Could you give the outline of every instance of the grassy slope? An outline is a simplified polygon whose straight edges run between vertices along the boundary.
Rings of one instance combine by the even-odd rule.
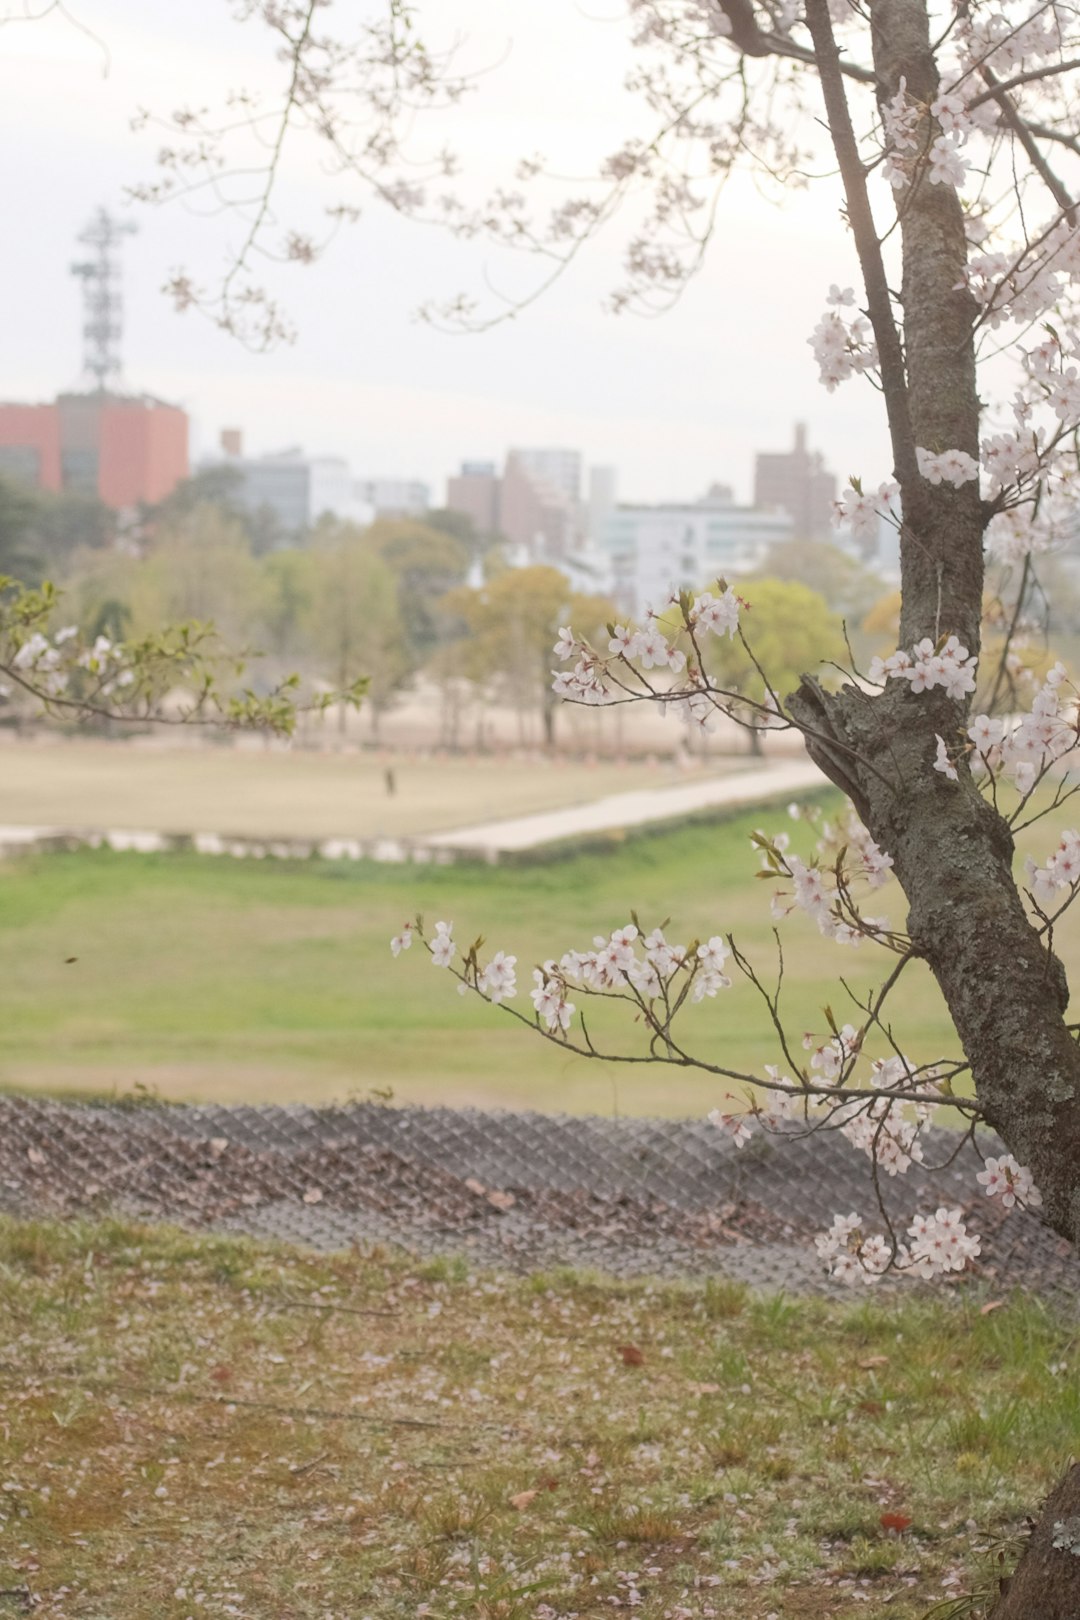
[[[537,1107],[552,1110],[695,1113],[719,1100],[724,1083],[681,1070],[610,1065],[569,1057],[471,998],[463,1001],[418,950],[394,962],[387,943],[406,917],[452,918],[461,941],[478,935],[517,954],[528,983],[530,965],[624,922],[632,905],[650,925],[671,915],[670,938],[731,931],[771,978],[776,960],[762,885],[747,835],[755,824],[792,826],[775,810],[628,843],[610,854],[583,856],[529,869],[254,863],[188,856],[152,857],[84,852],[0,866],[0,1083],[123,1090],[140,1081],[173,1096],[268,1100],[323,1099],[390,1085],[399,1101]],[[891,959],[867,947],[849,952],[825,942],[801,916],[784,927],[788,1027],[822,1029],[821,1007],[827,1000],[842,1018],[855,1014],[836,979],[842,971],[857,994],[876,984]],[[738,1068],[755,1069],[778,1056],[766,1013],[751,988],[739,980],[734,988],[686,1015],[698,1051]],[[930,980],[915,966],[896,997],[896,1029],[914,1056],[926,1059],[952,1049],[944,1009]],[[635,1050],[633,1031],[618,1021],[609,1027],[623,1050]],[[880,905],[900,919],[898,890],[887,890]]]
[[[220,1239],[102,1226],[39,1226],[0,1220],[0,1421],[5,1457],[0,1509],[0,1588],[15,1606],[23,1587],[41,1620],[101,1620],[105,1616],[255,1620],[517,1620],[636,1607],[643,1619],[846,1620],[873,1613],[914,1620],[945,1597],[991,1586],[996,1552],[1080,1444],[1080,1402],[1071,1368],[1076,1334],[1032,1300],[1012,1299],[983,1315],[977,1298],[829,1303],[752,1299],[738,1286],[608,1285],[564,1274],[527,1280],[472,1278],[462,1268],[352,1255],[323,1259]]]

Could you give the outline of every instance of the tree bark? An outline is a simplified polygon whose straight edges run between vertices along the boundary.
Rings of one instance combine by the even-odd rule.
[[[915,445],[936,454],[956,448],[979,460],[979,411],[973,325],[978,306],[962,280],[968,257],[963,212],[958,194],[951,185],[930,183],[925,163],[901,195],[902,285],[908,416]],[[975,654],[979,650],[982,609],[984,516],[977,478],[956,489],[947,485],[932,486],[916,471],[897,468],[905,526],[901,538],[901,646],[911,646],[927,635],[935,641],[952,632]],[[907,96],[929,107],[940,89],[925,0],[875,0],[870,17],[879,100],[890,100],[905,82]],[[927,154],[941,127],[926,113],[916,130],[920,151]]]
[[[878,844],[891,855],[908,904],[907,928],[917,952],[927,961],[943,993],[972,1073],[976,1094],[990,1124],[1032,1174],[1042,1194],[1044,1218],[1063,1236],[1080,1243],[1080,1052],[1063,1019],[1069,992],[1063,967],[1031,925],[1012,874],[1013,838],[1005,822],[982,796],[962,762],[957,783],[934,771],[935,735],[955,723],[956,707],[938,691],[914,695],[899,681],[873,699],[852,686],[830,695],[805,680],[788,705],[806,733],[810,757],[850,796]]]
[[[936,689],[918,695],[895,679],[875,698],[850,685],[832,696],[806,679],[789,704],[815,762],[848,794],[878,844],[890,854],[909,906],[907,930],[944,994],[987,1118],[1041,1188],[1045,1218],[1060,1234],[1080,1243],[1080,1051],[1063,1021],[1068,992],[1064,969],[1031,925],[1012,874],[1013,841],[1010,829],[976,787],[963,761],[955,783],[933,769],[937,734],[951,747],[964,738],[969,707]],[[903,509],[901,646],[954,634],[977,653],[982,608],[984,515],[976,479],[957,487],[929,484],[912,462],[913,445],[936,453],[955,448],[978,458],[979,410],[973,336],[974,303],[963,286],[967,252],[960,200],[951,185],[931,185],[923,163],[900,195],[902,235],[903,376],[897,377],[897,331],[890,301],[881,302],[884,273],[861,165],[857,158],[826,0],[806,0],[829,122],[842,172],[877,340]],[[918,147],[925,156],[941,130],[927,111],[939,89],[925,0],[872,0],[871,21],[879,100],[885,102],[901,89],[922,107]]]
[[[1014,1574],[1002,1582],[1002,1593],[990,1613],[989,1620],[1077,1620],[1080,1611],[1080,1465],[1073,1465],[1047,1500]],[[1053,1545],[1058,1528],[1062,1539],[1069,1538],[1072,1545],[1058,1548]]]

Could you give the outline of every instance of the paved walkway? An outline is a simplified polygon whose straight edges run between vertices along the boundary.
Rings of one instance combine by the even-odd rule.
[[[421,841],[433,848],[485,854],[496,860],[499,854],[517,852],[594,833],[684,819],[708,810],[752,805],[822,787],[827,781],[817,767],[804,759],[769,764],[688,785],[614,794],[588,804],[431,835]]]
[[[403,838],[281,838],[246,837],[205,832],[178,834],[146,830],[32,826],[0,826],[0,855],[86,846],[147,853],[192,849],[198,853],[256,858],[307,858],[317,853],[324,858],[448,864],[459,858],[482,858],[494,864],[503,856],[604,832],[684,820],[712,810],[743,807],[791,797],[825,785],[823,773],[805,759],[779,761],[686,785],[617,793],[586,804],[439,833]]]

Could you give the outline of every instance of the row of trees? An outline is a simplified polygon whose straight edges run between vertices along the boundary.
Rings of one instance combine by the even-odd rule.
[[[482,540],[459,514],[437,511],[420,520],[381,520],[364,529],[326,516],[301,542],[284,543],[267,513],[248,513],[238,501],[228,468],[201,471],[126,530],[118,533],[115,517],[92,496],[39,493],[0,479],[0,570],[33,585],[51,577],[64,591],[65,610],[85,635],[118,641],[150,633],[163,623],[212,622],[228,645],[260,652],[261,680],[270,684],[292,669],[340,690],[360,668],[370,676],[368,707],[374,725],[421,671],[442,689],[449,741],[461,700],[484,693],[541,718],[545,740],[554,743],[557,707],[551,691],[552,646],[558,626],[571,620],[599,639],[620,615],[606,596],[574,593],[562,573],[550,567],[507,568],[496,541]],[[869,621],[872,651],[894,634],[892,605],[881,579],[836,546],[796,541],[772,548],[759,577],[742,585],[750,599],[757,644],[792,683],[800,670],[842,657],[844,623],[858,640]],[[717,649],[715,673],[727,687],[761,697],[760,676],[740,645]]]

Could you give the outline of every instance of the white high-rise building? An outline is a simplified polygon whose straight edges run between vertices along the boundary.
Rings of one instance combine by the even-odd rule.
[[[620,611],[637,618],[649,607],[660,606],[673,589],[700,589],[719,577],[731,580],[755,571],[763,562],[769,546],[792,539],[793,520],[786,512],[765,512],[736,505],[729,487],[714,484],[705,497],[693,505],[619,506],[608,512],[598,539],[610,562],[613,594]]]
[[[430,509],[430,487],[422,481],[396,478],[377,477],[357,480],[355,486],[355,497],[368,504],[375,516],[392,517],[405,517],[420,516]]]
[[[308,460],[309,479],[308,496],[310,521],[314,523],[326,514],[364,526],[372,521],[373,508],[356,494],[355,481],[348,463],[344,458],[333,456],[314,456]]]
[[[373,518],[373,508],[359,496],[348,462],[338,455],[307,456],[299,446],[254,457],[245,455],[242,431],[232,428],[221,432],[219,453],[202,458],[202,467],[223,464],[233,469],[237,476],[236,500],[250,512],[272,511],[286,539],[295,540],[325,515],[360,524],[368,524]]]
[[[617,472],[613,466],[595,466],[588,469],[587,532],[591,542],[598,543],[603,532],[604,525],[617,504]]]

